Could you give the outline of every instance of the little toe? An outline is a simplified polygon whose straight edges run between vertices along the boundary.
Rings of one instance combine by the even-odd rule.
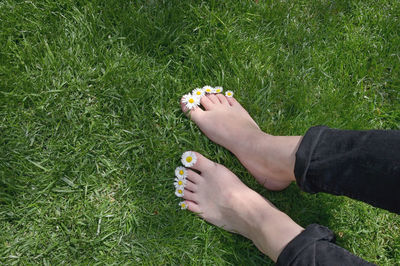
[[[185,201],[187,205],[188,210],[195,213],[199,213],[201,212],[200,208],[198,204],[194,202],[189,200],[185,200]]]
[[[186,105],[182,102],[182,98],[180,102],[182,111],[191,119],[195,121],[195,122],[198,121],[198,120],[204,111],[201,108],[197,107],[193,108],[189,110]]]
[[[228,105],[229,104],[228,101],[224,95],[220,94],[216,94],[216,95],[220,102],[221,103],[225,105]]]
[[[231,106],[235,106],[240,105],[236,99],[232,97],[226,97],[227,100]]]
[[[214,94],[210,94],[206,96],[212,103],[216,104],[220,104],[220,102],[218,98]]]

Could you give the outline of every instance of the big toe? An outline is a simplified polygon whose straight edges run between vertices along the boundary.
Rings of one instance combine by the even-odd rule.
[[[185,155],[190,154],[194,156],[195,157],[190,159],[194,161],[193,162],[192,164],[187,167],[189,167],[196,170],[200,172],[206,172],[211,171],[215,168],[216,164],[216,163],[203,156],[203,155],[197,152],[185,152],[182,156],[182,163],[184,163],[184,158],[186,158]]]
[[[196,122],[200,119],[201,116],[204,111],[200,108],[199,107],[195,107],[191,109],[188,108],[185,103],[183,103],[182,98],[180,102],[181,108],[181,109],[185,114],[187,116],[191,119]]]

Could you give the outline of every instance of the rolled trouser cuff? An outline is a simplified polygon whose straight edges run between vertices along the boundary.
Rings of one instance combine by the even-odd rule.
[[[334,233],[326,227],[316,224],[308,225],[305,230],[295,237],[292,241],[288,243],[279,256],[276,265],[353,265],[374,265],[358,257],[344,249],[334,244],[335,238]]]

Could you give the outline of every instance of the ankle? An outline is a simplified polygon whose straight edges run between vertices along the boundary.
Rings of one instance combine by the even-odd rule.
[[[277,210],[274,216],[270,218],[268,222],[264,222],[264,225],[260,228],[259,233],[257,236],[257,242],[254,242],[261,252],[267,255],[275,262],[276,262],[279,256],[286,246],[297,236],[305,229],[296,223],[288,216],[284,213]]]
[[[296,157],[296,153],[301,140],[301,136],[276,136],[268,135],[264,138],[267,142],[265,150],[265,156],[266,160],[270,161],[275,168],[275,172],[280,174],[278,176],[284,177],[289,181],[295,181],[294,170],[295,163]]]
[[[297,235],[301,233],[304,229],[293,221],[289,216],[279,210],[269,202],[264,199],[265,203],[261,206],[254,208],[254,215],[248,217],[252,219],[251,226],[252,229],[250,238],[260,251],[270,257],[275,262],[276,262],[280,254],[290,241],[294,239]]]

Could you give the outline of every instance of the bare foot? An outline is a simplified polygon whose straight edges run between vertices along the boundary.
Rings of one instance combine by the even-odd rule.
[[[260,251],[269,256],[272,260],[276,261],[279,255],[286,245],[304,229],[298,225],[289,217],[284,213],[280,211],[264,198],[254,191],[250,189],[240,181],[238,177],[222,165],[213,162],[196,152],[197,161],[192,168],[200,172],[199,174],[191,170],[188,170],[187,183],[184,190],[184,198],[188,206],[189,210],[198,214],[207,221],[226,230],[240,234],[248,238],[253,241]]]
[[[221,94],[213,94],[202,97],[201,103],[205,110],[198,108],[193,109],[189,112],[189,116],[199,127],[205,135],[218,144],[222,145],[233,153],[258,181],[262,185],[271,190],[281,190],[287,187],[291,182],[295,180],[294,173],[295,154],[301,139],[301,136],[273,136],[262,132],[258,126],[245,109],[233,98],[226,97]],[[185,113],[187,110],[184,104],[181,104],[182,109]]]

